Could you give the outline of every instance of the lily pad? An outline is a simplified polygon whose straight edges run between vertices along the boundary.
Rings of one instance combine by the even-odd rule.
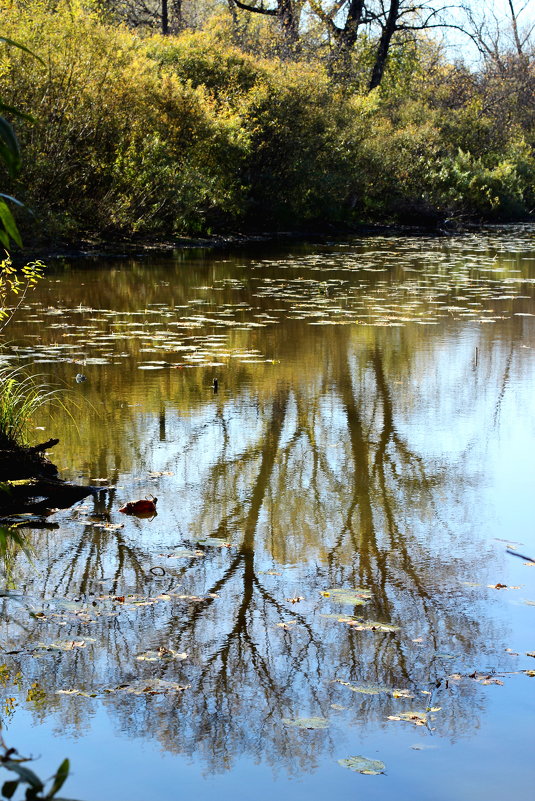
[[[378,775],[384,773],[386,766],[382,761],[376,760],[361,756],[353,756],[348,758],[338,760],[338,764],[351,770],[366,775]]]
[[[425,713],[414,711],[410,711],[406,712],[400,713],[398,715],[394,715],[388,716],[389,720],[410,722],[418,726],[426,726],[428,721]]]
[[[197,540],[197,544],[206,547],[218,547],[222,548],[231,547],[231,543],[224,540],[218,538],[214,538],[210,537],[211,538]]]
[[[387,632],[393,632],[398,631],[400,627],[392,624],[388,624],[375,621],[371,621],[365,620],[356,616],[329,614],[322,614],[321,617],[328,619],[333,619],[340,623],[344,623],[359,631],[370,630],[368,631]]]
[[[302,729],[323,729],[328,728],[330,722],[326,719],[321,717],[312,717],[310,718],[295,718],[291,719],[287,718],[283,718],[282,721],[285,725]]]
[[[346,687],[353,692],[371,695],[375,695],[383,693],[390,693],[391,689],[385,686],[368,683],[354,684],[340,680],[335,680],[336,683]]]
[[[362,588],[346,589],[339,588],[337,589],[330,589],[321,593],[323,596],[337,603],[355,606],[356,605],[362,605],[371,599],[371,591]]]

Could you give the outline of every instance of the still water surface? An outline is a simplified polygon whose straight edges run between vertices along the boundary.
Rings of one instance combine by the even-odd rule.
[[[535,566],[507,553],[507,547],[535,558],[533,515],[535,418],[535,228],[516,227],[445,239],[382,237],[229,255],[181,252],[174,259],[59,261],[13,323],[3,356],[66,388],[67,413],[57,409],[37,422],[35,441],[60,436],[53,455],[64,476],[104,487],[97,497],[51,517],[57,528],[28,532],[32,562],[20,552],[4,562],[1,629],[4,739],[21,751],[43,756],[34,768],[45,777],[68,755],[74,770],[64,792],[83,801],[165,801],[173,799],[287,799],[486,801],[531,799],[534,785],[533,736],[535,645]],[[127,518],[118,511],[125,502],[156,495],[158,515],[152,519]],[[363,776],[342,762],[356,755],[385,764],[357,763],[384,773]]]

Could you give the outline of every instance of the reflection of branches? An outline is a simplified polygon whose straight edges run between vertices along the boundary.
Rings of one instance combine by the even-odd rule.
[[[172,535],[186,529],[204,556],[191,559],[156,584],[158,591],[138,610],[115,607],[111,618],[102,614],[92,625],[96,643],[54,671],[43,670],[39,677],[54,694],[58,687],[102,687],[157,678],[192,686],[180,696],[140,699],[110,694],[105,702],[128,727],[159,736],[166,748],[192,752],[203,748],[213,769],[224,769],[237,751],[276,761],[287,760],[310,768],[313,755],[297,748],[279,719],[296,714],[328,714],[329,704],[339,699],[338,677],[417,689],[431,687],[445,672],[435,653],[455,641],[467,655],[484,652],[489,622],[450,601],[458,579],[458,563],[441,559],[432,538],[421,533],[429,510],[435,514],[435,493],[456,486],[457,477],[433,469],[433,462],[415,448],[403,424],[403,404],[408,388],[396,395],[394,379],[415,369],[410,346],[404,341],[394,355],[381,348],[379,336],[358,345],[341,326],[322,355],[321,369],[303,371],[303,377],[252,391],[248,386],[228,400],[221,395],[188,423],[179,454],[166,447],[164,459],[195,463],[200,499],[187,518],[180,509],[158,519]],[[121,529],[95,527],[86,521],[80,535],[54,549],[44,593],[89,593],[106,574],[113,594],[140,591],[147,595],[146,566],[154,555],[131,542]],[[318,593],[332,587],[355,587],[361,585],[372,592],[365,616],[381,621],[403,623],[403,632],[363,631],[320,615],[341,612],[341,607]],[[384,699],[350,698],[355,718],[384,718]],[[187,660],[138,661],[139,652],[153,647],[188,653]],[[472,714],[473,699],[460,693],[452,726],[465,724]],[[155,428],[137,452],[146,460],[155,431],[170,433],[169,421],[162,427],[158,406]],[[71,620],[59,634],[83,638],[89,629]],[[211,537],[230,539],[232,547],[219,550],[205,545]],[[30,624],[20,638],[30,642],[40,636]],[[276,562],[282,575],[269,579],[264,568]],[[300,565],[298,590],[287,566]],[[343,612],[363,616],[362,607],[343,607]],[[111,492],[107,507],[94,510],[105,519],[111,508]],[[426,649],[417,649],[411,639],[426,638]],[[304,594],[303,606],[283,599]],[[39,659],[32,668],[38,674]]]

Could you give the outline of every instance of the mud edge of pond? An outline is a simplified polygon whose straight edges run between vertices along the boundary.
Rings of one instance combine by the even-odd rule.
[[[348,227],[331,227],[327,229],[311,229],[295,231],[277,231],[254,233],[236,233],[194,238],[182,237],[159,239],[146,239],[137,237],[123,238],[97,236],[78,239],[76,243],[52,241],[41,242],[32,247],[27,237],[24,250],[19,257],[31,252],[33,258],[100,258],[140,257],[158,254],[171,254],[175,251],[191,249],[208,249],[221,250],[260,245],[292,242],[303,243],[320,243],[350,237],[364,237],[381,235],[390,236],[446,236],[459,233],[468,227],[461,229],[457,227],[389,225],[368,224]],[[468,226],[477,229],[481,226]]]

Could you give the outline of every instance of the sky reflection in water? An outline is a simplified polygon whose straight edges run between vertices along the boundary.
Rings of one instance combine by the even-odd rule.
[[[98,498],[51,517],[59,527],[27,534],[34,549],[33,566],[20,553],[5,562],[2,624],[5,696],[15,699],[4,712],[5,739],[22,750],[43,754],[43,774],[67,754],[75,767],[67,792],[83,799],[241,798],[304,797],[450,799],[528,798],[533,777],[530,742],[535,681],[521,671],[534,668],[535,569],[506,554],[507,544],[535,558],[532,523],[535,231],[524,226],[445,240],[380,238],[226,258],[184,253],[171,260],[59,265],[13,326],[4,359],[21,361],[69,387],[73,420],[57,411],[40,421],[35,440],[60,434],[54,457],[65,475],[109,487]],[[155,495],[159,514],[152,520],[127,519],[117,511],[127,501]],[[337,763],[356,754],[386,763],[386,775],[362,776]],[[282,722],[317,717],[329,722],[319,730]],[[349,601],[330,591],[341,587],[358,591]],[[87,383],[74,383],[77,372],[87,374]]]

